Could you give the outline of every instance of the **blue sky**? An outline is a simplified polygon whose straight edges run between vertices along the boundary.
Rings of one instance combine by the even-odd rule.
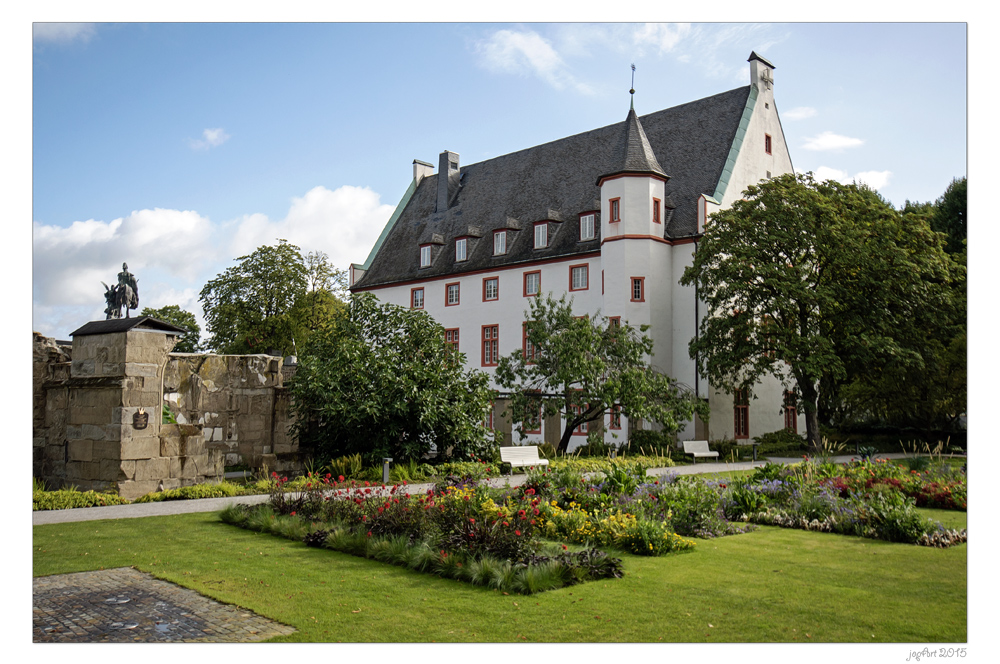
[[[129,23],[115,24],[35,25],[32,48],[32,167],[33,329],[61,339],[88,320],[103,318],[103,281],[111,283],[124,260],[140,280],[140,306],[180,305],[202,317],[197,295],[204,283],[256,247],[282,236],[306,250],[324,250],[341,269],[364,259],[410,180],[413,158],[436,164],[441,150],[455,150],[467,164],[623,120],[629,107],[630,63],[636,63],[636,107],[640,115],[748,84],[749,53],[754,50],[775,64],[775,98],[795,168],[830,178],[867,181],[895,204],[937,199],[952,179],[966,175],[966,25],[961,23],[581,24],[559,23],[338,24],[324,23]]]

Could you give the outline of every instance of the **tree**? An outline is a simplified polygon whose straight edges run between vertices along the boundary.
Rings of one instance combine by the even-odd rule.
[[[304,346],[312,332],[321,327],[343,309],[347,291],[347,281],[346,272],[335,267],[329,262],[327,253],[320,251],[312,251],[307,254],[304,260],[307,287],[306,292],[297,299],[290,314],[292,321],[293,336],[297,346]]]
[[[280,239],[276,245],[259,247],[252,254],[237,258],[240,262],[206,284],[200,295],[205,315],[207,330],[211,334],[206,345],[217,352],[227,354],[244,354],[276,352],[285,355],[294,354],[294,319],[292,312],[295,303],[308,292],[308,270],[298,247]]]
[[[178,305],[168,305],[157,309],[146,307],[141,311],[140,316],[150,316],[165,322],[184,328],[189,331],[181,336],[174,348],[173,352],[196,353],[200,351],[200,328],[193,313],[181,309]]]
[[[439,454],[446,457],[485,451],[489,431],[482,425],[494,396],[485,373],[476,370],[462,371],[463,355],[456,356],[445,342],[445,330],[424,312],[379,302],[373,294],[364,293],[353,296],[349,304],[327,325],[316,330],[300,354],[298,368],[292,380],[293,409],[298,419],[294,429],[301,445],[323,459],[358,453],[371,460],[387,456],[399,461],[422,458],[434,443]]]
[[[644,334],[648,326],[637,329],[626,324],[616,325],[601,315],[578,318],[572,314],[572,304],[564,296],[557,300],[549,296],[532,298],[525,325],[527,341],[531,349],[529,358],[520,349],[499,361],[496,373],[498,384],[511,391],[508,410],[518,422],[517,431],[523,433],[523,423],[535,424],[540,410],[543,415],[560,414],[566,422],[557,450],[565,453],[574,430],[586,422],[602,417],[605,412],[614,410],[630,418],[639,417],[660,422],[668,433],[675,432],[696,413],[707,419],[707,407],[667,376],[652,369],[648,362],[652,349],[652,340]]]
[[[680,283],[695,286],[709,309],[688,349],[701,370],[717,388],[749,390],[766,373],[794,386],[805,413],[808,442],[815,448],[820,445],[818,409],[821,388],[834,394],[854,377],[887,366],[922,368],[924,360],[916,343],[923,333],[913,321],[934,326],[945,324],[951,304],[951,266],[942,249],[942,236],[932,231],[923,216],[901,214],[873,191],[863,186],[814,181],[812,175],[786,174],[748,188],[732,208],[712,214],[691,266],[686,269]]]
[[[935,202],[933,215],[931,219],[931,226],[934,230],[945,234],[947,238],[945,249],[949,254],[959,254],[964,252],[967,235],[967,177],[953,179],[942,196]]]

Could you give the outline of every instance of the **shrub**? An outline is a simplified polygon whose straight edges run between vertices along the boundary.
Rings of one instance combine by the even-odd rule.
[[[217,483],[208,483],[188,486],[146,494],[138,498],[133,502],[140,503],[145,503],[176,500],[227,497],[244,495],[248,492],[243,486],[224,481]]]
[[[55,491],[33,491],[33,511],[66,509],[101,506],[129,504],[128,500],[122,498],[116,494],[97,492],[92,490],[81,492],[74,488],[68,488]]]

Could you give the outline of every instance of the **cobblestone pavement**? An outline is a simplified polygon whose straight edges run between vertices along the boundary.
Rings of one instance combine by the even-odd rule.
[[[244,609],[214,601],[195,592],[131,568],[118,568],[106,570],[33,578],[33,643],[63,642],[90,643],[250,642],[295,632],[294,628],[275,622]]]

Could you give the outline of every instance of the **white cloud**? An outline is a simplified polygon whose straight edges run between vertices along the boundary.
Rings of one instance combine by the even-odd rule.
[[[842,136],[829,131],[824,131],[818,135],[807,139],[803,146],[804,149],[817,151],[838,151],[847,148],[856,147],[861,145],[865,142],[861,139]]]
[[[218,224],[195,212],[165,209],[143,209],[108,222],[91,219],[62,227],[33,222],[33,328],[45,335],[68,339],[68,334],[90,320],[104,319],[103,282],[112,284],[124,261],[139,279],[140,308],[176,304],[193,313],[204,328],[198,295],[207,281],[234,264],[232,260],[280,237],[299,246],[303,252],[318,250],[326,252],[335,266],[346,270],[352,262],[364,261],[393,211],[393,206],[380,203],[379,195],[368,188],[345,186],[332,190],[319,186],[292,200],[285,218],[275,221],[262,214],[250,214]]]
[[[189,144],[192,149],[199,150],[206,150],[212,147],[216,147],[227,141],[231,137],[221,128],[216,128],[212,129],[205,129],[203,132],[203,139],[199,140],[193,139],[188,139]]]
[[[818,181],[833,180],[845,184],[849,184],[853,182],[864,184],[878,191],[887,186],[892,175],[892,171],[868,171],[860,172],[852,176],[845,171],[824,166],[820,166],[813,172],[814,178]]]
[[[799,120],[817,116],[817,109],[810,107],[796,107],[784,113],[784,118],[791,120]]]
[[[479,57],[481,65],[490,71],[523,75],[534,75],[559,90],[570,88],[584,94],[593,94],[593,90],[587,85],[576,80],[559,54],[548,41],[535,32],[528,30],[524,31],[500,30],[487,39],[478,41],[474,48]]]
[[[32,34],[34,43],[43,43],[66,44],[77,40],[86,42],[96,34],[96,26],[92,23],[69,23],[35,22],[33,26]]]
[[[639,46],[648,45],[654,46],[660,54],[673,51],[680,41],[691,34],[692,28],[691,24],[647,23],[636,28],[632,37],[632,43]]]

